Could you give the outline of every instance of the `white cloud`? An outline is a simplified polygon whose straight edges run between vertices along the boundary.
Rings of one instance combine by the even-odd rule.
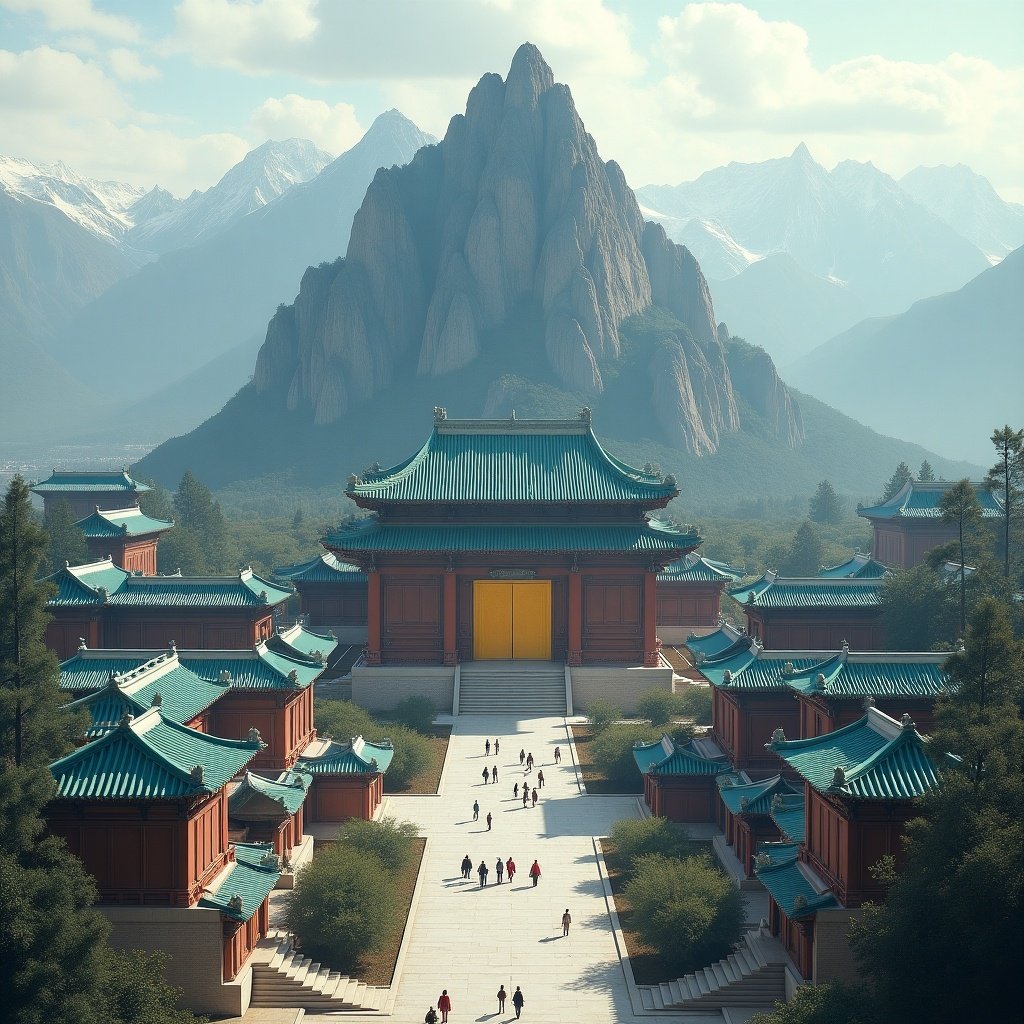
[[[260,137],[273,139],[304,138],[313,141],[318,147],[336,155],[348,149],[358,141],[364,133],[352,106],[346,103],[338,103],[332,106],[321,100],[308,98],[292,93],[280,98],[268,98],[253,112],[250,121],[252,128]]]
[[[127,105],[114,83],[107,78],[99,65],[91,61],[85,61],[73,54],[42,46],[33,50],[17,53],[0,50],[0,109],[7,109],[9,116],[42,114],[49,112],[72,118],[101,111],[114,117],[127,110]]]
[[[116,48],[109,51],[108,58],[111,69],[117,78],[123,81],[142,81],[155,79],[161,77],[161,72],[158,68],[143,63],[137,52],[123,48]]]
[[[139,37],[138,26],[128,18],[95,10],[91,0],[0,0],[0,6],[19,14],[41,14],[48,29],[54,32],[82,33],[88,35],[95,35],[122,42],[135,42]]]

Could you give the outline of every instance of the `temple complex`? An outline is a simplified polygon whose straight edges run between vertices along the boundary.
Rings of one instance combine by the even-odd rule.
[[[659,637],[668,645],[683,642],[694,628],[716,627],[721,613],[721,596],[726,585],[737,581],[744,575],[743,571],[729,566],[724,563],[708,559],[693,552],[666,567],[657,577],[657,621]]]
[[[932,548],[957,539],[956,525],[943,519],[940,504],[942,497],[955,485],[956,481],[923,481],[910,480],[888,501],[876,506],[858,509],[856,513],[870,521],[873,530],[872,557],[888,566],[906,569],[920,565]],[[973,482],[984,520],[992,522],[1002,519],[1006,513],[997,496],[982,482]]]
[[[126,469],[121,471],[54,471],[48,479],[33,486],[31,490],[43,499],[44,514],[49,514],[56,505],[64,501],[69,503],[75,515],[80,518],[86,517],[96,510],[123,509],[127,506],[136,505],[141,495],[152,490],[150,486],[133,479]]]
[[[116,566],[130,573],[154,576],[157,572],[157,548],[160,535],[173,528],[174,523],[149,517],[136,506],[102,511],[98,506],[91,514],[75,523],[85,536],[89,554],[96,560],[109,559]]]
[[[274,569],[273,576],[294,586],[299,595],[301,611],[311,628],[322,632],[331,631],[341,642],[365,644],[367,637],[367,575],[356,566],[340,562],[332,553],[326,552],[308,561]]]

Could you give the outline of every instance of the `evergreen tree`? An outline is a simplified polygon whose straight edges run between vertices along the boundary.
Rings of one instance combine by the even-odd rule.
[[[823,480],[819,484],[815,494],[810,500],[810,518],[813,522],[821,524],[835,524],[841,522],[843,517],[843,510],[839,498],[829,480]]]
[[[45,765],[69,751],[80,723],[57,710],[66,702],[59,691],[59,664],[55,655],[45,647],[44,636],[49,617],[45,605],[53,591],[52,585],[36,581],[48,565],[49,539],[32,514],[28,486],[20,476],[14,477],[7,491],[0,514],[0,750],[10,753],[15,765]]]
[[[152,489],[139,495],[139,505],[143,512],[151,517],[165,521],[175,520],[175,510],[171,496],[166,489],[153,479],[144,481]]]
[[[77,519],[70,503],[64,499],[52,505],[44,520],[44,527],[49,539],[49,572],[55,572],[67,565],[81,565],[89,560],[88,547],[82,530],[76,525]]]
[[[996,450],[997,461],[990,469],[985,479],[986,484],[998,493],[1004,507],[1003,539],[1004,577],[1009,580],[1011,572],[1011,526],[1019,524],[1024,518],[1024,429],[1015,431],[1008,424],[1000,429],[996,429],[990,437]]]
[[[215,501],[209,489],[189,471],[185,471],[173,499],[173,504],[176,515],[176,525],[182,532],[189,531],[195,537],[203,556],[202,571],[213,572],[223,571],[227,568],[226,543],[226,528],[222,511],[219,502]]]
[[[922,482],[931,482],[935,480],[935,476],[933,468],[928,460],[926,458],[921,464],[917,479]]]
[[[880,593],[881,617],[889,650],[922,651],[951,647],[958,634],[956,592],[929,564],[923,564],[904,572],[895,574],[885,580]]]
[[[787,556],[780,567],[781,574],[787,576],[816,576],[824,561],[824,548],[818,531],[809,521],[805,521],[796,531]]]
[[[302,507],[297,507],[293,516],[292,523],[293,529],[299,529],[304,521],[304,513]]]
[[[982,509],[975,490],[968,478],[958,482],[941,496],[939,505],[944,521],[954,524],[957,530],[957,548],[959,567],[960,622],[961,632],[966,628],[966,546],[973,532],[982,522]]]
[[[910,470],[906,463],[901,461],[896,468],[886,485],[883,494],[879,500],[878,504],[883,504],[896,495],[906,483],[912,479],[912,475]]]
[[[207,568],[206,558],[198,537],[194,531],[176,526],[174,530],[169,531],[161,536],[157,550],[158,571],[163,574],[172,574],[180,570],[185,575],[195,575],[203,573]]]

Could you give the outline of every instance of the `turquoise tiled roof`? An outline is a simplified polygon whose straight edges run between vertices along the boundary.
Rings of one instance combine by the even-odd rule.
[[[701,663],[700,670],[712,685],[727,689],[760,690],[784,689],[793,677],[815,670],[820,671],[823,665],[822,655],[815,652],[806,652],[801,656],[793,652],[764,651],[751,637],[744,637],[741,641],[717,658],[706,660]]]
[[[740,579],[744,574],[743,570],[732,568],[724,563],[710,560],[691,552],[679,560],[667,566],[657,577],[659,581],[668,582],[721,582]]]
[[[607,453],[590,430],[589,417],[572,420],[458,420],[436,419],[434,429],[421,450],[402,463],[386,470],[372,469],[349,484],[348,493],[355,498],[370,501],[427,502],[557,502],[576,501],[665,503],[678,493],[674,479],[628,466]]]
[[[50,478],[33,486],[32,491],[40,494],[70,492],[94,492],[107,493],[115,491],[142,493],[150,491],[152,487],[134,480],[126,471],[62,471],[54,470]]]
[[[249,651],[179,651],[181,662],[202,678],[227,684],[233,689],[302,689],[309,686],[323,673],[325,665],[297,656],[289,656],[271,649],[266,643],[261,643]]]
[[[324,738],[322,742],[308,748],[306,754],[298,759],[297,767],[314,774],[361,774],[379,772],[386,772],[394,756],[394,750],[389,741],[374,743],[355,736],[349,743],[343,743]]]
[[[157,707],[122,725],[51,765],[51,771],[57,783],[59,797],[67,799],[173,799],[214,792],[245,767],[262,747],[259,742],[226,740],[194,731],[164,718]]]
[[[867,652],[854,654],[842,653],[823,659],[821,663],[786,679],[788,685],[802,694],[839,698],[886,697],[936,697],[948,688],[950,680],[942,668],[948,655],[936,653]]]
[[[746,607],[786,609],[879,607],[884,578],[847,578],[825,579],[818,577],[796,578],[782,578],[770,571],[753,583],[729,590],[729,595]]]
[[[940,501],[945,493],[955,486],[958,481],[935,481],[925,482],[910,480],[890,500],[880,505],[858,509],[858,515],[871,519],[942,519]],[[985,518],[1003,518],[1004,511],[997,497],[983,482],[972,482]]]
[[[283,654],[308,660],[319,661],[317,655],[321,655],[325,663],[338,645],[338,640],[335,636],[317,633],[300,624],[296,624],[288,629],[275,634],[270,639],[270,646],[279,648]]]
[[[619,551],[640,552],[684,552],[700,543],[699,535],[653,519],[634,523],[558,525],[543,525],[518,523],[475,525],[448,523],[403,524],[379,520],[375,515],[347,525],[325,538],[324,543],[344,553],[383,552],[482,552],[486,553]]]
[[[813,915],[820,910],[840,906],[832,891],[818,891],[799,867],[797,844],[765,844],[759,845],[756,861],[756,874],[782,912],[791,920]]]
[[[79,694],[104,688],[111,674],[119,675],[133,671],[147,662],[166,656],[169,651],[145,651],[91,650],[82,647],[76,655],[61,663],[60,688],[65,691]]]
[[[333,553],[327,552],[307,561],[273,569],[273,576],[295,582],[346,582],[357,583],[366,581],[366,575],[356,566],[339,561]]]
[[[687,637],[686,646],[698,658],[712,659],[722,654],[737,643],[744,635],[740,630],[728,623],[723,623],[718,630],[701,636],[691,634]]]
[[[172,528],[175,523],[149,517],[137,507],[127,509],[102,511],[98,509],[88,516],[76,523],[87,538],[107,538],[144,536],[164,532]]]
[[[215,892],[204,894],[197,906],[216,910],[237,921],[247,921],[252,918],[275,887],[281,874],[280,862],[274,853],[271,844],[254,844],[237,843],[232,846],[235,854],[235,863],[229,869]]]
[[[278,587],[247,569],[241,571],[235,576],[199,577],[133,575],[105,560],[80,566],[67,567],[46,579],[57,587],[57,594],[48,602],[51,607],[73,605],[106,605],[114,607],[172,607],[176,608],[247,607],[269,607],[287,600],[292,591]]]
[[[303,804],[313,777],[309,772],[301,770],[286,770],[273,779],[247,771],[242,780],[229,797],[229,815],[244,820],[247,810],[270,801],[279,806],[283,815],[295,815]]]
[[[743,782],[740,777],[730,773],[722,775],[717,781],[721,800],[734,815],[769,815],[775,794],[793,794],[802,791],[778,775],[768,779],[751,782]]]
[[[662,776],[709,776],[731,771],[730,764],[724,759],[712,759],[704,756],[693,748],[690,744],[679,746],[667,735],[663,735],[661,739],[653,743],[636,745],[633,750],[634,759],[641,773],[645,774],[649,773]]]
[[[841,564],[823,569],[818,576],[822,578],[877,578],[893,574],[891,570],[884,564],[875,560],[867,554],[855,553],[850,559]]]
[[[773,739],[768,746],[819,792],[867,800],[906,800],[921,796],[938,785],[938,774],[926,750],[925,742],[907,716],[901,724],[873,707],[864,717],[852,724],[821,736],[803,740]]]
[[[806,808],[805,795],[802,789],[798,793],[780,794],[772,799],[770,810],[770,816],[785,837],[794,843],[801,843],[805,841],[806,822]]]

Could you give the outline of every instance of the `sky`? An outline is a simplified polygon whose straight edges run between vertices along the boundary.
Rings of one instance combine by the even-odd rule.
[[[107,0],[0,0],[0,154],[41,163],[62,161],[86,176],[167,188],[178,196],[209,187],[249,150],[269,138],[307,137],[334,155],[352,146],[379,113],[395,106],[425,130],[441,137],[451,116],[464,110],[467,91],[486,72],[505,74],[517,45],[528,40],[538,45],[559,80],[570,85],[579,112],[604,158],[618,160],[632,186],[683,182],[724,163],[757,161],[787,155],[802,141],[827,168],[844,159],[869,161],[897,178],[917,165],[965,163],[988,178],[1004,198],[1024,202],[1024,4],[1014,0],[749,0],[737,3],[642,0]]]

